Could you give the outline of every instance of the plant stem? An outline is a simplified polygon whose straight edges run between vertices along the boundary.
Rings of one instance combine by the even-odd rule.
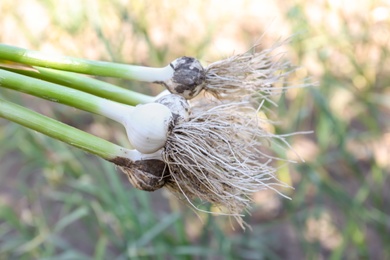
[[[25,69],[5,67],[0,64],[0,68],[23,75],[47,81],[69,87],[101,97],[121,103],[133,106],[139,104],[149,103],[154,101],[155,97],[150,96],[133,91],[99,80],[75,73],[39,67],[35,67],[32,69]]]
[[[121,78],[135,80],[150,82],[161,82],[172,78],[174,72],[170,65],[162,68],[155,68],[140,66],[107,62],[89,60],[69,57],[56,55],[50,55],[39,52],[8,45],[0,44],[0,59],[12,61],[30,65],[69,71],[86,74]]]
[[[10,102],[0,99],[0,117],[4,118],[51,137],[64,142],[107,160],[112,160],[119,156],[122,157],[128,158],[131,151],[127,149],[114,144],[107,141],[55,120]]]
[[[62,103],[85,111],[101,115],[109,118],[121,123],[123,123],[127,115],[132,111],[133,107],[131,106],[121,104],[80,91],[56,84],[33,78],[0,69],[0,86],[23,92],[55,102]]]

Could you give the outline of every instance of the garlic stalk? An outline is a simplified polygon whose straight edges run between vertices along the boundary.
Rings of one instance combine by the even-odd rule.
[[[56,55],[51,55],[40,52],[17,47],[4,44],[0,44],[0,59],[36,66],[61,70],[69,71],[86,74],[122,78],[149,82],[164,81],[172,77],[174,72],[172,67],[168,65],[162,68],[156,68],[132,65],[108,62],[96,61]]]
[[[128,177],[133,186],[141,190],[152,191],[156,190],[164,186],[166,179],[165,164],[162,160],[162,150],[149,154],[143,154],[135,150],[130,150],[107,141],[43,115],[2,99],[0,99],[0,118],[4,118],[36,131],[45,135],[66,143],[102,158],[113,163],[121,168]]]
[[[0,69],[4,69],[13,72],[27,76],[43,80],[75,89],[124,104],[133,106],[139,104],[149,103],[154,101],[155,97],[147,95],[121,87],[84,75],[76,73],[45,68],[34,66],[34,67],[12,64],[4,64],[0,62]]]
[[[46,99],[68,105],[93,113],[107,117],[121,124],[125,127],[130,143],[139,151],[143,153],[153,153],[163,147],[167,139],[168,131],[173,119],[172,113],[166,106],[156,103],[149,103],[135,107],[122,104],[95,96],[70,88],[21,75],[0,69],[0,86],[23,92]]]
[[[182,57],[175,60],[165,67],[157,68],[109,62],[96,61],[56,55],[50,55],[39,52],[8,45],[0,44],[0,60],[4,60],[16,62],[29,65],[68,71],[86,74],[111,77],[117,77],[121,78],[162,84],[173,93],[181,95],[188,99],[192,98],[198,94],[202,89],[205,78],[205,71],[199,61],[194,58],[186,57]]]

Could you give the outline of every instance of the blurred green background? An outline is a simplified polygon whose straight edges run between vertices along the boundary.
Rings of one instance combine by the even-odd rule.
[[[260,43],[265,49],[277,40],[295,34],[292,44],[285,47],[286,57],[301,67],[290,80],[296,82],[307,77],[318,86],[290,90],[275,99],[279,106],[273,109],[280,124],[274,129],[278,133],[313,130],[313,134],[289,138],[293,147],[306,161],[282,169],[278,176],[296,189],[283,191],[292,197],[291,201],[266,191],[255,194],[253,210],[245,219],[254,230],[233,229],[228,218],[196,213],[163,191],[148,193],[134,189],[123,175],[111,164],[0,118],[0,259],[255,259],[390,259],[390,2],[362,0],[274,1],[221,1],[150,1],[102,0],[96,1],[0,0],[0,42],[55,54],[152,66],[162,66],[183,55],[196,57],[206,64],[247,50],[265,33]],[[47,102],[26,95],[0,89],[0,96],[122,145],[128,145],[122,128],[111,121],[60,105]],[[104,79],[118,85],[151,94],[161,92],[161,87],[114,79]],[[285,154],[290,158],[295,154]]]

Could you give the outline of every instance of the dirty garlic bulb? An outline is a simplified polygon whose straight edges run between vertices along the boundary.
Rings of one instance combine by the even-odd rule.
[[[171,62],[170,66],[173,70],[173,76],[167,80],[163,81],[154,81],[158,83],[162,83],[172,94],[177,94],[187,99],[191,99],[198,95],[201,90],[205,87],[206,72],[199,61],[195,58],[183,56]]]
[[[127,117],[130,120],[126,120],[125,126],[129,140],[135,149],[142,153],[147,154],[155,152],[164,146],[168,135],[168,131],[172,124],[173,120],[172,114],[169,108],[164,105],[157,103],[149,103],[147,104],[139,105],[134,108]]]
[[[187,101],[183,96],[176,94],[168,94],[162,96],[158,98],[155,102],[164,105],[169,108],[173,116],[174,122],[175,125],[179,123],[184,121],[188,121],[189,117],[190,106],[189,105]]]

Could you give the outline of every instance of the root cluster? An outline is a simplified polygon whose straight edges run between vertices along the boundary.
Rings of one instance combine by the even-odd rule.
[[[212,63],[206,68],[206,77],[204,89],[220,99],[237,100],[237,98],[246,96],[252,98],[266,98],[271,95],[280,94],[286,87],[276,87],[274,83],[278,83],[295,69],[288,61],[283,61],[283,52],[276,52],[286,42],[278,42],[270,48],[257,52],[258,45],[252,47],[248,52],[231,56],[229,58]]]
[[[249,102],[231,103],[218,103],[207,101],[202,101],[192,107],[190,120],[175,126],[169,136],[165,146],[164,159],[170,173],[170,181],[166,182],[165,187],[184,198],[191,204],[196,207],[192,202],[195,197],[219,206],[224,214],[232,215],[241,223],[241,214],[244,209],[249,208],[252,194],[262,189],[273,189],[277,186],[286,186],[275,177],[276,170],[273,165],[275,160],[282,160],[271,155],[267,151],[270,145],[287,145],[286,141],[281,137],[270,133],[264,130],[263,125],[268,123],[266,120],[259,118],[257,111]]]

